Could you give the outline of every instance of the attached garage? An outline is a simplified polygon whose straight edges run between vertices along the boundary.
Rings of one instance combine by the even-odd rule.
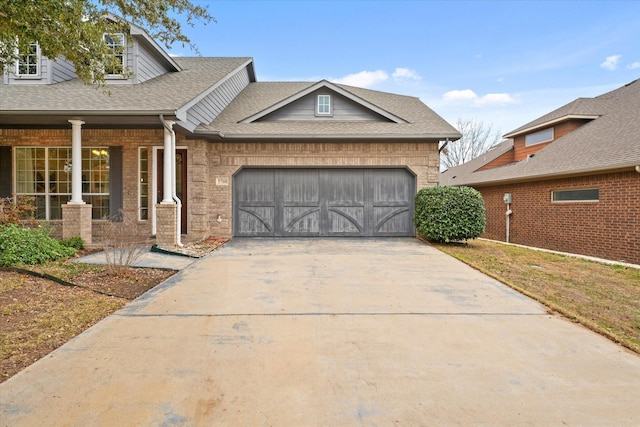
[[[413,215],[413,200],[415,193],[415,176],[405,168],[244,168],[235,175],[233,181],[233,210],[234,236],[247,237],[361,236],[366,237],[391,236],[414,236]]]

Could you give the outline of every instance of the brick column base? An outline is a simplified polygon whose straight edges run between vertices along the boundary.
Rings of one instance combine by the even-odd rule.
[[[62,214],[63,224],[62,235],[63,239],[66,239],[74,237],[81,237],[86,245],[90,245],[92,242],[92,204],[62,204]]]
[[[160,247],[169,247],[171,248],[176,246],[178,241],[177,230],[177,204],[156,204],[156,244]]]

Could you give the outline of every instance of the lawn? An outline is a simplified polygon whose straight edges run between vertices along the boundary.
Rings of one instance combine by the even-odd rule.
[[[551,310],[587,327],[640,354],[640,270],[619,265],[608,265],[582,259],[483,240],[474,240],[465,245],[447,244],[433,244],[436,248],[495,278],[522,293],[542,303]]]

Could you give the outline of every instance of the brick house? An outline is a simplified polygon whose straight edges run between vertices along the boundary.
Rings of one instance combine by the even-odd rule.
[[[440,185],[466,185],[476,188],[483,196],[487,212],[487,229],[483,237],[530,246],[640,264],[640,79],[596,98],[580,98],[505,135],[506,140],[485,154],[463,165],[449,169],[440,175]],[[510,194],[510,204],[505,203],[505,194]]]
[[[460,133],[416,98],[325,82],[257,82],[252,58],[186,58],[169,56],[144,30],[132,25],[129,38],[122,34],[105,35],[126,72],[108,75],[106,91],[86,86],[76,78],[72,65],[63,59],[52,60],[41,56],[37,44],[22,56],[13,69],[5,71],[0,89],[0,196],[19,194],[36,197],[38,218],[61,226],[64,237],[80,235],[86,242],[99,241],[104,223],[121,217],[135,219],[133,232],[142,236],[155,235],[159,245],[179,245],[182,238],[194,239],[212,236],[408,236],[416,234],[412,223],[413,197],[417,189],[438,184],[438,141],[459,139]]]

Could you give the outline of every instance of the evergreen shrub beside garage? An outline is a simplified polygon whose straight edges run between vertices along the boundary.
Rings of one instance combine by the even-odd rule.
[[[431,241],[438,242],[451,242],[475,239],[484,233],[486,224],[486,214],[483,200],[481,194],[475,189],[468,187],[431,187],[420,189],[415,198],[415,215],[414,220],[417,231]]]

